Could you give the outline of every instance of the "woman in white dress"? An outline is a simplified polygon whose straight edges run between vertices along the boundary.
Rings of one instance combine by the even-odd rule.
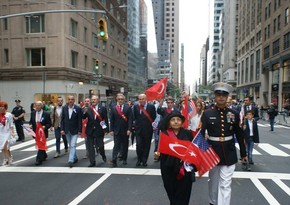
[[[189,129],[193,131],[195,131],[198,127],[199,129],[200,119],[203,112],[202,106],[202,102],[199,102],[199,100],[196,104],[196,113],[190,120]]]
[[[12,156],[9,149],[9,141],[12,137],[14,138],[15,136],[13,126],[13,121],[12,114],[8,112],[7,113],[8,105],[6,102],[0,102],[0,148],[2,152],[2,156],[3,162],[2,164],[3,166],[8,164],[9,166],[12,162]]]

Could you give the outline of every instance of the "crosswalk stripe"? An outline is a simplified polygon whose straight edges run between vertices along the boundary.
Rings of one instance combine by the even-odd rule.
[[[282,146],[288,149],[290,149],[290,144],[279,144]]]
[[[258,126],[263,127],[269,127],[267,125],[259,123],[258,124],[257,122]]]
[[[254,148],[252,154],[255,155],[263,155],[255,149]],[[237,149],[240,149],[238,144],[236,143],[235,145]]]
[[[282,190],[288,194],[289,197],[290,195],[290,188],[284,183],[279,179],[275,177],[274,176],[273,180]]]
[[[290,155],[273,146],[267,143],[259,143],[259,147],[269,154],[273,156],[282,156],[287,157]]]

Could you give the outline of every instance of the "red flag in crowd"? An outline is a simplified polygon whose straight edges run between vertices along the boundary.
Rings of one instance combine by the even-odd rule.
[[[195,150],[191,150],[191,152],[189,153],[188,147],[190,147],[192,143],[189,141],[183,140],[177,139],[179,138],[169,136],[162,132],[161,132],[160,136],[159,147],[159,152],[165,154],[176,157],[180,159],[182,159],[187,156],[185,155],[188,154],[192,155],[191,156],[191,163],[196,164],[200,164],[199,163],[197,156],[196,154],[195,156]]]
[[[188,103],[189,95],[186,95],[186,96],[183,103],[181,111],[181,113],[185,118],[185,120],[183,124],[183,128],[187,129],[188,127]]]
[[[190,163],[195,164],[198,170],[199,176],[201,176],[208,171],[214,167],[219,163],[220,159],[218,155],[215,152],[212,147],[211,148],[205,139],[201,134],[200,131],[199,131],[189,147],[187,152],[183,158],[182,159],[182,160]],[[196,162],[195,158],[190,155],[191,150],[195,150],[198,156],[199,162],[200,162],[198,165],[194,163]]]
[[[86,136],[86,130],[88,119],[89,118],[87,118],[83,120],[82,123],[82,127],[81,138],[85,138]]]
[[[37,122],[36,127],[36,133],[35,131],[36,137],[35,135],[36,146],[38,150],[47,150],[46,139],[45,133],[43,128],[40,122]]]
[[[167,83],[168,77],[166,77],[162,79],[157,83],[151,87],[146,90],[145,93],[147,97],[147,101],[151,101],[153,100],[160,99],[164,98],[166,90]]]

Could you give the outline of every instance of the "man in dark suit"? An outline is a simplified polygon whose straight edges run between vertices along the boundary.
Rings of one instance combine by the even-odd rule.
[[[35,104],[35,109],[36,110],[32,111],[30,120],[29,124],[30,124],[34,132],[36,132],[36,127],[37,122],[40,122],[44,129],[44,132],[47,139],[48,135],[48,130],[51,126],[51,121],[50,114],[47,112],[43,110],[43,105],[41,101],[37,101]],[[42,162],[46,160],[47,156],[47,154],[45,150],[38,150],[37,154],[36,159],[35,165],[37,166],[42,164]]]
[[[240,114],[243,118],[241,122],[242,123],[245,119],[245,113],[250,110],[252,110],[254,113],[254,120],[257,121],[259,120],[259,111],[258,107],[257,107],[253,104],[250,96],[246,96],[244,99],[244,104],[241,109],[241,113]]]
[[[76,105],[75,104],[75,100],[74,96],[70,95],[69,97],[68,95],[68,104],[66,105],[62,108],[61,129],[61,135],[66,135],[68,143],[70,148],[69,152],[69,156],[68,163],[69,167],[73,167],[73,164],[78,162],[76,151],[77,137],[81,134],[82,128],[82,111],[80,107]]]
[[[119,150],[122,157],[123,163],[125,165],[127,164],[127,160],[128,150],[129,139],[128,139],[131,132],[132,123],[131,114],[131,108],[126,104],[124,104],[125,101],[125,97],[122,93],[118,93],[116,98],[117,102],[117,104],[111,106],[110,119],[110,134],[115,137],[114,138],[114,145],[112,157],[112,161],[113,167],[117,167],[117,158]]]
[[[140,94],[138,97],[139,104],[134,105],[133,110],[133,115],[135,122],[136,141],[137,145],[137,154],[138,160],[136,164],[137,167],[141,166],[141,164],[145,167],[147,166],[147,162],[150,150],[152,136],[153,134],[153,129],[152,124],[154,121],[156,117],[156,113],[155,106],[151,104],[147,103],[147,99],[145,94]]]
[[[87,141],[87,145],[89,156],[90,163],[88,167],[93,167],[96,165],[95,156],[97,147],[98,148],[103,160],[105,163],[107,161],[105,153],[104,144],[104,136],[106,132],[107,134],[109,130],[108,125],[109,127],[108,121],[107,112],[106,108],[99,104],[99,100],[98,96],[94,95],[93,95],[91,99],[91,106],[84,109],[83,119],[88,118],[87,127],[86,126]]]

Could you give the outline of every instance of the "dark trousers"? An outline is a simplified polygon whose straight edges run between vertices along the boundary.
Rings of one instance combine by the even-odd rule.
[[[93,134],[89,136],[87,136],[87,146],[89,157],[88,155],[91,164],[94,164],[95,162],[96,149],[99,149],[100,155],[103,157],[107,157],[105,156],[104,141],[104,135],[97,135],[94,131]]]
[[[269,121],[270,119],[270,123],[271,131],[274,131],[274,117],[272,120],[270,117]]]
[[[24,133],[22,125],[23,125],[23,121],[21,120],[17,120],[16,122],[15,120],[15,125],[17,134],[18,136],[18,140],[21,141],[25,139]]]
[[[118,153],[120,153],[121,156],[123,161],[127,161],[128,150],[129,140],[127,135],[125,133],[125,135],[120,134],[118,135],[114,135],[114,142],[113,153],[112,158],[113,162],[117,162]]]
[[[47,154],[45,150],[38,150],[36,158],[36,162],[40,162],[41,164],[41,162],[46,160],[47,156]]]
[[[144,163],[147,163],[148,158],[150,150],[151,144],[152,135],[153,133],[146,135],[145,135],[142,133],[136,133],[136,146],[138,161],[140,161]]]
[[[161,173],[163,181],[164,186],[170,201],[170,205],[188,205],[189,203],[191,192],[192,186],[191,173],[185,171],[185,175],[183,179],[177,180],[176,176],[177,174],[174,169],[173,167],[161,167]]]
[[[62,135],[60,134],[61,128],[59,127],[55,129],[56,146],[56,152],[60,154],[60,141],[62,137],[64,143],[65,149],[68,149],[68,143],[65,135]]]

